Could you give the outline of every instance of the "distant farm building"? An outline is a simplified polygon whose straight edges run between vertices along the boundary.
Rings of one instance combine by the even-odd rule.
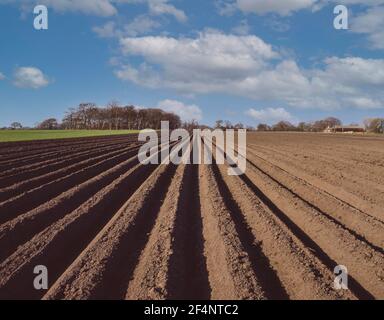
[[[329,127],[323,131],[326,133],[365,133],[366,131],[367,130],[363,127],[359,126],[336,126],[332,127]]]

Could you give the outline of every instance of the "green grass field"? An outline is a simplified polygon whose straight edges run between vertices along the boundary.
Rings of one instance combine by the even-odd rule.
[[[126,130],[115,130],[111,131],[107,130],[0,130],[0,142],[28,141],[50,139],[77,138],[83,137],[106,136],[128,134],[138,133],[138,131]]]

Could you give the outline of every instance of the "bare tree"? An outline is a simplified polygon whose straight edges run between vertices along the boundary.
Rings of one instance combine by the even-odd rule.
[[[233,126],[231,122],[227,120],[225,122],[225,129],[233,129]]]
[[[59,128],[59,126],[58,122],[55,118],[51,118],[43,121],[39,124],[37,125],[37,129],[46,130],[55,130]]]
[[[297,127],[297,130],[301,132],[309,132],[313,131],[313,125],[312,123],[304,122],[300,122]]]
[[[190,120],[192,121],[187,121],[183,123],[183,128],[191,132],[192,131],[194,130],[192,129],[198,129],[200,127],[198,122],[195,120]]]
[[[364,120],[364,125],[366,129],[368,132],[377,133],[384,133],[384,118],[369,118]]]
[[[244,129],[244,125],[242,123],[238,123],[234,125],[233,128],[238,130],[239,129]]]
[[[342,125],[342,123],[339,119],[332,117],[328,117],[328,118],[314,122],[313,126],[312,124],[313,131],[319,132],[324,131],[327,127],[333,128],[333,127]]]
[[[215,125],[215,129],[223,129],[224,127],[224,121],[222,120],[217,120]]]
[[[271,127],[269,125],[265,124],[259,124],[257,128],[257,131],[270,131],[271,129]]]
[[[181,125],[180,117],[172,113],[167,113],[160,109],[137,109],[133,106],[120,107],[116,102],[112,102],[105,108],[100,108],[92,103],[81,103],[78,108],[71,108],[64,117],[62,127],[66,129],[82,129],[117,130],[126,129],[131,130],[135,129],[139,130],[147,128],[156,129],[160,129],[161,121],[169,121],[171,129],[179,128]]]
[[[22,129],[23,127],[21,123],[19,122],[14,122],[9,126],[13,129],[15,130],[19,129]]]
[[[272,127],[273,131],[295,131],[296,129],[296,127],[294,125],[287,121],[281,121],[279,122]]]

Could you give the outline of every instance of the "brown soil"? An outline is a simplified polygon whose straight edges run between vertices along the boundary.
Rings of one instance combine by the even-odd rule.
[[[136,136],[125,136],[0,144],[0,299],[343,299],[384,299],[384,186],[384,139],[377,137],[362,137],[338,135],[259,133],[248,135],[247,170],[244,176],[227,176],[228,165],[141,165],[136,158],[139,146]],[[33,289],[33,270],[36,265],[46,265],[49,272],[49,291],[40,291]],[[333,268],[344,264],[349,270],[349,290],[335,290]]]

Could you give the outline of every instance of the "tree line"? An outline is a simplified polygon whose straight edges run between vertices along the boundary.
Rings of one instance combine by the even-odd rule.
[[[327,128],[343,124],[339,119],[331,117],[322,120],[311,122],[300,122],[297,126],[288,121],[280,121],[273,125],[269,125],[265,123],[261,123],[256,127],[251,127],[249,126],[245,127],[242,123],[238,123],[234,125],[229,121],[225,120],[217,120],[214,128],[223,129],[247,129],[250,131],[290,131],[313,132],[320,132],[325,130]]]
[[[157,108],[139,108],[131,105],[125,106],[120,106],[117,102],[112,102],[106,107],[99,107],[93,103],[81,103],[78,107],[69,109],[61,122],[54,118],[47,119],[36,125],[36,129],[47,130],[65,129],[72,130],[140,130],[148,128],[157,130],[161,128],[161,121],[169,121],[170,125],[170,129],[174,129],[183,127],[189,130],[196,128],[211,128],[207,126],[201,125],[194,120],[189,122],[182,122],[179,116],[173,113],[166,112]],[[329,117],[321,120],[310,122],[301,122],[295,125],[287,121],[280,121],[273,125],[269,125],[265,123],[260,123],[257,127],[247,126],[241,123],[232,124],[229,120],[217,120],[215,124],[214,128],[219,129],[246,129],[249,131],[283,131],[306,132],[322,132],[329,127],[333,127],[342,125],[341,119],[333,117]],[[364,126],[367,131],[373,133],[384,133],[384,118],[369,118],[364,120]],[[23,129],[21,123],[17,122],[13,122],[9,129]]]
[[[221,129],[246,129],[249,131],[282,131],[289,132],[287,131],[298,132],[323,132],[326,128],[331,128],[342,125],[342,121],[340,119],[333,117],[329,117],[324,119],[311,122],[301,122],[295,125],[288,121],[280,121],[273,125],[269,125],[264,123],[260,123],[257,127],[252,127],[248,126],[246,127],[240,123],[233,125],[230,121],[222,120],[217,120],[214,128]],[[384,118],[369,118],[364,120],[364,126],[367,131],[373,133],[384,133]],[[357,124],[351,124],[351,126],[360,126]]]
[[[301,122],[296,125],[293,124],[288,121],[280,121],[274,125],[270,126],[266,124],[261,124],[257,127],[258,131],[285,131],[308,132],[322,132],[326,129],[330,127],[331,128],[337,126],[341,126],[343,122],[339,119],[334,117],[329,117],[324,119],[311,122]]]
[[[182,124],[180,117],[173,113],[166,112],[160,109],[155,108],[141,109],[131,105],[127,106],[120,106],[114,102],[109,104],[106,108],[99,107],[93,103],[81,103],[77,108],[69,108],[60,124],[55,118],[46,119],[37,125],[37,129],[53,130],[57,129],[80,130],[140,130],[148,128],[158,130],[161,126],[161,121],[169,121],[170,129],[180,128]]]

